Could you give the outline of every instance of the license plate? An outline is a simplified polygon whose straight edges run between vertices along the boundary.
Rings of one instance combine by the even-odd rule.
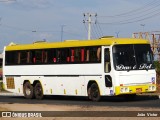
[[[142,92],[142,88],[136,88],[136,93],[141,93]]]

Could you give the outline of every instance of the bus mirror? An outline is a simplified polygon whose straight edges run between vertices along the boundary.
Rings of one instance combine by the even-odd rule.
[[[109,49],[107,49],[109,48],[105,49],[105,62],[110,62],[110,58]]]

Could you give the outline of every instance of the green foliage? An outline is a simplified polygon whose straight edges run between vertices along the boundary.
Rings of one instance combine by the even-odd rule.
[[[4,90],[3,89],[3,84],[0,79],[0,91]]]
[[[157,73],[158,72],[159,74],[160,70],[160,65],[159,61],[154,61],[154,65]]]

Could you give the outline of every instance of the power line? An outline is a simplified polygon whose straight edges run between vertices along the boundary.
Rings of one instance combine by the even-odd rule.
[[[120,20],[117,21],[117,19],[113,20],[111,21],[113,22],[98,22],[96,23],[102,24],[115,25],[119,25],[132,23],[141,21],[145,20],[150,19],[153,17],[158,16],[160,12],[159,13],[160,9],[158,7],[160,6],[160,2],[159,1],[155,1],[155,0],[153,1],[148,3],[142,7],[138,9],[133,10],[128,12],[123,13],[112,16],[101,16],[99,17],[98,15],[98,18],[104,17],[108,18],[107,17],[115,18],[113,17],[119,17]],[[120,16],[121,17],[125,17],[126,18],[121,20]],[[134,17],[129,17],[132,16]]]
[[[135,14],[137,14],[148,11],[157,7],[158,6],[160,5],[158,4],[159,5],[156,4],[160,2],[159,0],[156,1],[154,0],[153,1],[148,3],[141,7],[133,10],[118,14],[110,16],[98,16],[101,17],[105,17],[110,18],[114,17],[112,18],[117,17],[122,17],[131,16]]]
[[[119,25],[126,24],[133,23],[145,20],[150,19],[153,17],[158,16],[156,15],[160,15],[160,12],[157,13],[152,15],[150,15],[150,16],[139,19],[130,21],[127,20],[123,21],[117,22],[103,23],[98,23],[101,24],[106,24],[115,25]],[[126,21],[126,22],[125,23],[125,21]],[[127,21],[128,21],[128,22],[127,23]]]
[[[98,32],[101,38],[102,35],[103,37],[103,32],[98,22],[97,15],[96,18],[95,24]]]
[[[99,30],[101,34],[102,37],[104,35],[102,30],[99,24],[100,23],[96,23],[96,25]]]
[[[94,38],[98,38],[99,35],[98,34],[95,27],[95,24],[91,25],[93,26],[92,29],[94,37]]]
[[[88,31],[88,30],[86,25],[83,19],[84,26],[87,33]]]
[[[149,19],[157,15],[159,15],[160,11],[159,13],[160,9],[156,9],[156,10],[146,13],[146,11],[144,14],[140,14],[139,16],[134,17],[124,20],[122,20],[114,22],[110,22],[100,23],[101,24],[110,24],[115,25],[124,24],[133,23],[138,21],[142,21],[148,19]]]

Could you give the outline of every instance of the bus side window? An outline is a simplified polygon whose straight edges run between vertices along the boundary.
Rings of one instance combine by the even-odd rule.
[[[93,47],[89,47],[87,51],[87,61],[91,62],[92,63],[102,62],[101,61],[101,47],[95,47],[97,46]]]
[[[71,49],[71,62],[74,62],[74,51],[75,53],[74,49]]]
[[[101,47],[98,47],[97,50],[97,61],[101,61]]]
[[[89,55],[90,52],[88,48],[86,51],[86,61],[89,62],[89,57],[90,53]]]
[[[71,49],[70,48],[66,48],[66,61],[68,64],[71,60],[70,61],[71,51],[70,53]]]
[[[110,53],[109,48],[106,48],[105,51],[105,57],[104,55],[105,61],[104,59],[105,66],[104,69],[105,67],[105,72],[108,73],[111,71],[110,58]]]
[[[36,52],[35,50],[35,55],[36,61],[34,62],[38,63],[42,63],[43,61],[43,54],[42,50],[37,50]]]
[[[48,59],[48,52],[47,51],[43,51],[43,63],[47,63]]]
[[[20,50],[18,53],[18,64],[20,64]]]
[[[81,50],[81,62],[84,62],[85,57],[84,53],[85,55],[85,51],[83,47]]]
[[[61,52],[62,51],[58,50],[56,52],[56,61],[57,63],[61,62]]]
[[[33,58],[33,62],[35,65],[36,61],[36,57]]]
[[[27,51],[27,63],[30,63],[30,51]]]
[[[28,57],[29,53],[28,55],[29,52],[27,51],[20,51],[20,64],[25,64],[29,63],[29,58],[28,60],[29,56]]]
[[[79,48],[75,48],[75,62],[79,63],[80,61],[81,63],[81,49]]]
[[[56,63],[57,61],[57,50],[56,49],[52,49],[51,51],[52,63]]]

